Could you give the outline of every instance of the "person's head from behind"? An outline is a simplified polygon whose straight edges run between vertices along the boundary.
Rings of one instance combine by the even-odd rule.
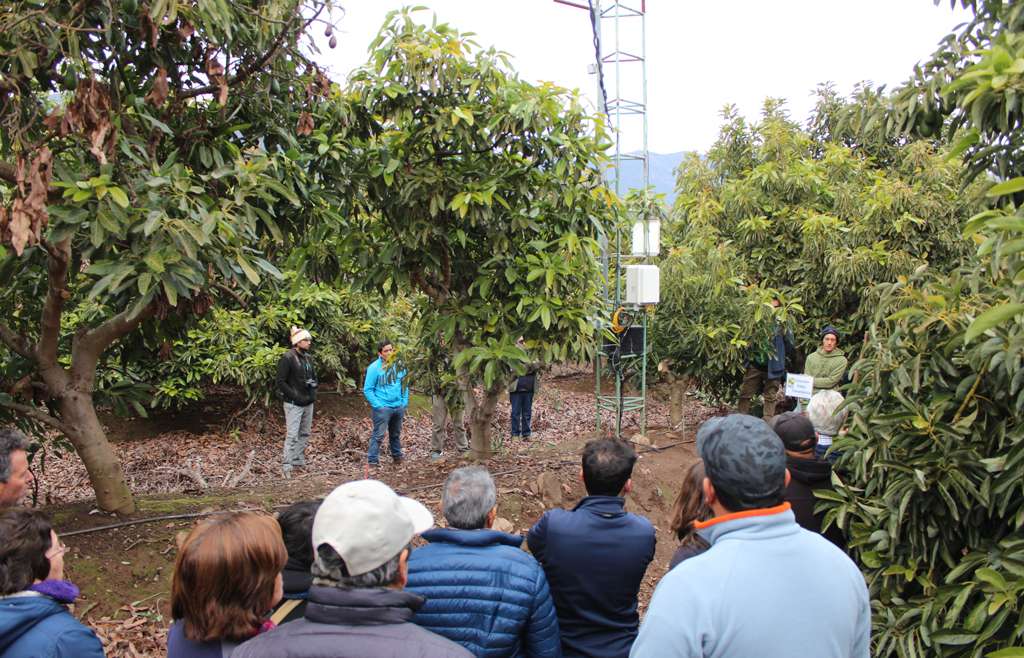
[[[26,436],[20,431],[12,427],[0,428],[0,507],[16,504],[23,498],[34,478],[29,468],[28,455],[29,442]]]
[[[45,580],[63,580],[64,556],[66,548],[61,544],[45,514],[28,508],[9,508],[0,511],[0,596],[5,596],[25,590],[34,583]]]
[[[799,457],[813,457],[814,450],[817,440],[814,428],[810,420],[804,414],[792,411],[779,414],[773,417],[769,423],[770,427],[779,437],[787,454]]]
[[[199,642],[218,640],[241,641],[253,636],[260,626],[266,613],[280,600],[283,595],[281,573],[288,559],[278,523],[273,517],[261,513],[237,512],[210,518],[200,522],[187,536],[179,549],[172,580],[171,595],[172,616],[183,623],[183,632],[188,639]]]
[[[468,530],[490,528],[496,516],[496,488],[493,480],[487,469],[481,466],[469,466],[454,470],[447,479],[442,497],[442,505],[443,513],[449,527]]]
[[[676,535],[678,540],[682,542],[694,535],[693,521],[705,521],[713,517],[713,511],[704,503],[703,482],[706,476],[703,461],[697,460],[687,470],[678,496],[672,509],[670,528]]]
[[[833,390],[824,390],[815,394],[808,403],[807,416],[816,432],[828,436],[836,436],[839,432],[846,420],[848,413],[847,409],[838,410],[844,401],[843,394]]]
[[[325,498],[315,516],[312,535],[315,559],[312,566],[313,584],[346,589],[388,588],[401,589],[405,586],[410,543],[415,536],[433,526],[433,518],[430,512],[417,501],[399,496],[385,484],[374,480],[361,480],[340,485]]]
[[[789,477],[786,467],[784,447],[779,437],[762,419],[742,414],[733,414],[708,420],[699,429],[697,435],[697,452],[703,461],[706,474],[703,484],[705,502],[717,514],[772,507],[782,504],[784,490]]]
[[[582,455],[582,479],[589,495],[617,496],[624,492],[628,492],[631,484],[630,478],[637,456],[632,447],[626,442],[613,439],[598,439],[587,442]]]
[[[322,501],[305,501],[293,504],[278,514],[277,521],[280,526],[290,565],[295,568],[309,569],[313,562],[312,535],[313,520]]]

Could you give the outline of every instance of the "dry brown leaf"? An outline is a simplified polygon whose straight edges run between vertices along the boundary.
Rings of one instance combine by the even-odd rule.
[[[188,20],[183,20],[180,25],[178,29],[179,37],[183,40],[187,39],[193,35],[195,31],[194,27]]]
[[[4,237],[8,239],[16,254],[20,256],[26,247],[40,242],[43,231],[48,224],[47,200],[52,172],[52,152],[44,145],[29,164],[23,156],[18,157],[16,168],[16,196],[11,206],[9,219],[5,216],[0,225],[4,226]]]
[[[168,83],[167,72],[165,68],[159,66],[157,74],[154,79],[150,92],[146,95],[145,100],[156,107],[161,107],[169,95],[169,87]]]
[[[309,112],[302,112],[299,117],[296,128],[296,134],[300,136],[307,136],[312,133],[314,126],[314,122],[312,116]]]

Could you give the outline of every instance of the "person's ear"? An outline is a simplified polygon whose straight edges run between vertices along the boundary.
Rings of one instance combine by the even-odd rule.
[[[633,487],[632,482],[632,478],[628,479],[624,486],[622,490],[624,494],[629,494],[632,490]]]
[[[408,560],[411,550],[407,548],[405,548],[400,556],[399,563],[399,573],[396,585],[396,589],[404,589],[408,580]]]
[[[584,475],[584,471],[582,465],[581,465],[578,472],[578,477],[579,481],[585,483]]]
[[[789,470],[787,467],[785,470],[785,478],[784,483],[787,488],[790,483],[791,479],[791,475]]]
[[[485,522],[485,528],[489,529],[493,527],[494,522],[497,516],[497,503],[488,513]]]
[[[710,508],[717,500],[716,492],[713,485],[708,477],[704,477],[702,484],[702,489],[704,497],[704,502],[706,506]]]

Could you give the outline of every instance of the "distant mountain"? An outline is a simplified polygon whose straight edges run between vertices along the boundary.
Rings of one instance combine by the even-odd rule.
[[[650,152],[650,161],[649,179],[654,188],[656,193],[661,193],[665,195],[665,203],[670,207],[675,200],[675,169],[681,161],[684,154],[683,152],[661,154]],[[621,191],[624,196],[630,189],[638,189],[642,187],[642,167],[640,162],[635,160],[623,160],[622,165],[622,182]],[[614,178],[611,178],[610,184],[614,184]]]

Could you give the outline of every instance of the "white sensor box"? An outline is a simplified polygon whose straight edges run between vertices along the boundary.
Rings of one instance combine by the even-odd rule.
[[[625,300],[627,304],[640,306],[660,303],[660,271],[656,265],[629,265],[625,267],[626,273],[626,291]]]

